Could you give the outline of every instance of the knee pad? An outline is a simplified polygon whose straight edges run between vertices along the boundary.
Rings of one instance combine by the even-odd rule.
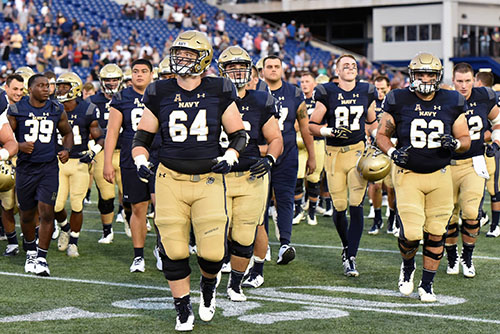
[[[347,200],[343,199],[334,199],[332,198],[333,205],[335,209],[335,210],[340,211],[345,211],[347,208],[348,204]]]
[[[307,186],[307,190],[310,197],[314,198],[318,198],[320,194],[320,183],[318,182],[316,183],[308,182]]]
[[[106,200],[105,200],[100,197],[99,196],[98,204],[98,208],[101,214],[106,215],[104,214],[109,214],[114,212],[114,198]]]
[[[303,192],[304,184],[304,180],[303,178],[299,178],[298,180],[297,178],[295,189],[295,195],[301,195]]]
[[[253,253],[253,242],[252,244],[248,246],[244,246],[233,240],[230,245],[230,253],[233,255],[240,257],[249,259],[252,257]]]
[[[435,260],[440,260],[443,256],[444,251],[445,235],[441,236],[441,238],[439,241],[435,241],[430,239],[430,234],[426,232],[424,232],[424,240],[423,255],[431,258]],[[438,254],[434,253],[427,249],[429,247],[443,247],[441,252]]]
[[[491,202],[499,202],[500,200],[500,193],[496,193],[495,195],[491,196]]]
[[[457,237],[459,236],[458,225],[457,223],[453,223],[448,226],[448,231],[446,237],[449,238]],[[451,231],[453,232],[448,232]]]
[[[476,238],[480,233],[480,229],[477,228],[481,227],[480,226],[480,222],[478,221],[477,220],[475,224],[470,224],[465,220],[463,220],[462,223],[461,229],[461,233],[473,238]],[[470,232],[470,230],[475,230],[475,229],[479,229],[477,231],[478,232],[474,233]]]
[[[398,238],[398,246],[400,250],[401,253],[407,256],[414,256],[418,249],[419,245],[419,241],[409,241],[405,239]]]
[[[223,262],[223,260],[216,262],[214,262],[208,261],[200,257],[197,257],[198,263],[201,269],[207,273],[214,275],[218,273],[221,269]]]
[[[189,264],[189,257],[185,259],[179,260],[172,260],[167,256],[160,251],[160,256],[162,260],[162,271],[164,275],[167,280],[178,280],[183,279],[190,275],[191,271]]]

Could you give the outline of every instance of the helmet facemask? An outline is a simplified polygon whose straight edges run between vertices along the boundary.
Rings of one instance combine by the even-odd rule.
[[[182,47],[172,47],[170,55],[170,69],[173,74],[178,74],[182,76],[187,75],[200,76],[204,71],[201,62],[210,55],[210,51],[207,50],[203,51],[198,51],[190,48]],[[186,50],[192,52],[196,54],[196,58],[187,57],[178,55],[179,50]]]
[[[432,70],[410,70],[409,72],[411,85],[409,87],[410,91],[420,93],[424,95],[428,95],[439,90],[439,88],[442,78],[442,71]],[[416,73],[436,73],[436,79],[432,79],[431,82],[425,83],[418,79],[416,79]]]
[[[121,88],[123,77],[119,77],[115,78],[101,78],[100,80],[101,88],[104,93],[108,95],[113,95],[119,92]],[[108,81],[113,79],[117,79],[118,81],[116,85],[114,88],[115,84],[111,83]]]
[[[224,77],[230,79],[234,83],[237,88],[241,88],[245,86],[251,79],[251,74],[252,72],[251,67],[251,63],[247,61],[241,60],[237,60],[239,61],[230,62],[222,64],[223,67],[222,74]],[[231,64],[241,64],[245,66],[244,68],[226,69]]]

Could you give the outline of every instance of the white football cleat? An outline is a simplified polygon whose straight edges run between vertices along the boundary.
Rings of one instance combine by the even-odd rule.
[[[272,260],[271,254],[271,250],[270,245],[268,245],[267,252],[266,251],[265,261],[269,261],[268,262]]]
[[[105,238],[104,234],[98,241],[98,243],[103,244],[110,244],[112,243],[114,238],[114,233],[112,228],[111,231]]]
[[[368,215],[367,218],[372,219],[370,218],[375,218],[375,214],[373,205],[370,205],[370,210]]]
[[[488,224],[490,222],[489,217],[487,213],[486,212],[484,216],[481,216],[480,221],[480,227],[481,227]]]
[[[186,305],[175,305],[175,308],[177,313],[175,329],[177,331],[192,331],[194,328],[194,321],[195,319],[191,304],[190,303]]]
[[[69,244],[69,245],[67,249],[67,255],[74,258],[79,256],[78,247],[77,245],[73,244]]]
[[[359,275],[359,273],[356,267],[356,258],[353,256],[350,257],[350,258],[345,261],[344,262],[344,274],[349,277],[358,277]]]
[[[146,220],[146,228],[148,232],[151,231],[152,227],[149,221],[150,220]]]
[[[280,246],[279,254],[278,255],[277,264],[284,265],[288,264],[290,262],[295,259],[296,253],[295,248],[287,244]]]
[[[230,273],[231,271],[231,263],[229,262],[227,263],[223,263],[222,265],[221,272],[224,273]]]
[[[475,269],[475,267],[472,261],[472,259],[470,265],[465,262],[461,256],[460,261],[462,266],[463,272],[464,277],[469,278],[474,278],[476,274]],[[458,267],[458,262],[457,265]]]
[[[114,220],[118,223],[124,223],[125,219],[125,214],[123,208],[122,211],[120,211],[116,216],[116,220]]]
[[[3,252],[3,256],[16,256],[19,252],[19,246],[16,244],[8,244],[4,253]]]
[[[228,297],[231,301],[236,302],[242,302],[247,300],[247,299],[240,286],[240,291],[238,292],[234,290],[230,287],[228,287],[227,290]]]
[[[411,294],[412,293],[414,288],[414,283],[413,281],[416,268],[415,266],[411,272],[409,271],[411,270],[405,270],[404,263],[401,263],[400,274],[398,284],[399,289],[400,293],[407,296]]]
[[[433,291],[432,283],[431,282],[430,288],[423,288],[420,282],[418,289],[418,293],[422,302],[436,302],[437,300],[437,298]]]
[[[292,223],[293,225],[297,225],[300,224],[301,220],[304,220],[305,218],[305,213],[306,212],[302,211],[301,212],[294,216]]]
[[[253,275],[253,273],[250,273],[250,276],[242,282],[242,287],[251,288],[257,288],[261,286],[264,282],[264,278],[263,276],[259,274]]]
[[[51,239],[54,240],[56,240],[59,236],[61,230],[57,222],[54,223],[54,228]]]
[[[135,257],[131,266],[130,267],[130,272],[145,272],[145,261],[143,257]]]
[[[314,215],[312,220],[309,214],[307,216],[307,221],[308,225],[314,226],[318,224],[317,220],[315,215]]]
[[[323,214],[324,217],[332,217],[333,215],[333,207],[331,208],[330,209],[325,211]]]
[[[157,270],[162,271],[163,266],[162,264],[162,260],[159,253],[159,249],[158,246],[155,246],[153,252],[154,255],[156,259],[156,266]]]
[[[42,257],[37,257],[35,263],[35,274],[39,276],[50,276],[50,271],[46,259]]]
[[[189,253],[192,254],[196,254],[197,252],[197,246],[195,245],[189,245]]]
[[[317,214],[324,215],[324,214],[326,211],[327,210],[318,204],[315,210]]]
[[[61,251],[66,251],[68,247],[70,237],[69,232],[66,232],[61,230],[58,240],[58,250]]]
[[[128,221],[126,220],[124,220],[124,231],[127,236],[127,237],[131,238],[132,236],[130,228],[130,225]]]
[[[37,257],[37,251],[28,251],[26,252],[25,271],[27,273],[35,273],[35,265]]]
[[[493,228],[493,225],[491,225],[490,230],[486,233],[486,237],[492,237],[496,238],[496,237],[500,236],[500,226],[498,226],[498,225]]]
[[[212,320],[215,313],[216,307],[216,286],[204,288],[201,282],[200,284],[200,295],[199,312],[199,316],[201,320],[207,322]]]
[[[458,252],[456,247],[454,248],[454,252],[455,254],[454,259],[450,259],[447,255],[447,274],[451,275],[455,275],[459,274],[459,265]],[[448,253],[449,250],[447,248],[446,252]]]

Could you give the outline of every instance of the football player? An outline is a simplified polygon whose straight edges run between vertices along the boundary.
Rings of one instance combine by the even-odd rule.
[[[164,79],[169,79],[175,77],[175,76],[172,72],[170,66],[170,58],[168,55],[160,62],[159,66],[159,70],[158,72],[161,79],[166,80]]]
[[[316,213],[316,209],[320,193],[320,179],[323,169],[325,153],[325,142],[324,137],[320,137],[314,136],[314,144],[316,163],[317,167],[313,174],[307,175],[306,194],[308,203],[307,222],[310,225],[317,225]],[[307,153],[300,133],[297,133],[297,142],[299,149],[299,163],[296,188],[295,191],[295,216],[292,223],[297,224],[303,219],[304,215],[301,204],[304,193],[305,164],[307,157]],[[314,110],[316,101],[313,98],[313,94],[316,83],[315,79],[310,72],[306,72],[301,75],[300,82],[300,86],[304,96],[308,114],[310,116]]]
[[[132,72],[131,68],[128,68],[123,71],[123,82],[124,88],[131,87],[132,85]]]
[[[299,122],[299,127],[308,155],[306,163],[306,175],[312,174],[316,168],[314,145],[313,138],[308,128],[307,108],[301,90],[297,87],[284,81],[282,77],[283,71],[281,58],[275,56],[269,56],[263,59],[263,76],[270,89],[272,95],[277,101],[279,113],[279,125],[282,132],[284,147],[283,153],[271,169],[270,178],[271,189],[275,197],[275,205],[278,213],[277,222],[279,232],[280,246],[277,264],[286,265],[295,258],[295,249],[289,245],[291,240],[293,216],[294,212],[294,196],[298,167],[298,153],[295,126],[295,120]]]
[[[237,97],[235,86],[229,79],[201,76],[210,65],[213,55],[213,50],[205,34],[191,30],[180,33],[170,49],[170,67],[177,78],[157,81],[150,84],[144,95],[143,102],[146,106],[134,139],[132,152],[139,176],[144,179],[153,173],[149,168],[149,149],[156,133],[160,131],[162,140],[159,152],[160,163],[156,175],[156,224],[164,274],[169,283],[177,313],[175,330],[184,331],[193,330],[194,320],[190,298],[189,236],[192,223],[197,245],[198,262],[201,272],[199,314],[202,321],[211,321],[215,312],[216,277],[221,268],[225,250],[227,217],[225,207],[224,173],[229,172],[231,167],[237,163],[239,154],[246,146],[247,136],[236,102]],[[229,147],[222,156],[219,142],[222,124],[229,138]]]
[[[356,163],[365,148],[365,122],[368,126],[367,130],[373,134],[376,130],[375,102],[377,94],[373,85],[356,81],[358,70],[356,59],[351,55],[346,54],[338,58],[336,64],[336,72],[339,77],[339,84],[330,83],[319,85],[315,88],[314,97],[316,101],[316,106],[310,120],[310,128],[314,136],[326,136],[326,171],[328,186],[334,206],[333,220],[343,245],[342,259],[344,274],[349,277],[354,277],[359,275],[356,265],[356,257],[363,229],[363,201],[366,189],[367,183],[356,170]],[[346,213],[348,206],[350,213],[350,224],[348,224]]]
[[[453,73],[453,83],[455,88],[466,100],[467,105],[466,118],[468,123],[471,140],[471,147],[467,152],[453,155],[450,168],[453,182],[454,207],[453,216],[448,226],[448,230],[445,245],[448,261],[447,274],[459,274],[459,261],[462,266],[464,277],[473,278],[476,274],[472,258],[477,236],[479,235],[480,227],[481,205],[485,187],[485,180],[489,177],[484,156],[485,152],[484,143],[484,133],[487,128],[487,124],[491,122],[492,130],[491,137],[493,144],[487,147],[486,154],[491,157],[498,151],[500,140],[500,115],[495,92],[490,88],[483,87],[473,88],[474,82],[474,71],[468,63],[459,63],[454,66]],[[459,232],[458,219],[461,210],[462,225],[460,230],[462,237],[462,253],[459,260],[457,245]]]
[[[381,210],[382,204],[382,190],[387,191],[389,216],[387,223],[387,233],[392,234],[394,233],[395,212],[395,196],[390,174],[382,180],[373,183],[369,181],[368,188],[368,195],[372,202],[374,210],[374,219],[373,224],[368,234],[374,235],[378,234],[383,225]],[[375,78],[374,83],[378,96],[375,102],[375,110],[378,120],[381,115],[382,111],[381,105],[385,95],[391,90],[389,78],[385,76],[379,76]],[[376,138],[372,138],[373,142]]]
[[[124,202],[131,203],[132,209],[132,215],[130,219],[130,225],[134,250],[134,258],[129,272],[145,272],[144,247],[147,232],[146,223],[146,218],[149,201],[154,193],[154,180],[150,178],[143,182],[139,179],[131,154],[132,142],[144,110],[142,99],[145,90],[152,80],[152,65],[147,59],[137,59],[132,64],[132,86],[125,89],[115,94],[110,105],[110,114],[106,137],[104,153],[104,177],[111,185],[115,179],[115,171],[113,165],[113,155],[120,133],[120,129],[124,128],[121,136],[120,167],[122,178]]]
[[[16,170],[16,190],[18,201],[25,246],[27,251],[26,256],[25,271],[44,276],[51,275],[46,259],[47,253],[50,243],[54,225],[54,208],[58,187],[58,169],[57,157],[63,164],[68,161],[70,151],[73,145],[73,134],[63,107],[59,102],[49,99],[49,83],[46,76],[39,74],[35,74],[28,81],[29,96],[23,97],[20,102],[10,106],[8,113],[9,122],[19,144],[19,151]],[[35,238],[35,214],[38,208],[40,223],[38,247]],[[56,152],[56,129],[62,136],[63,151]]]
[[[276,108],[274,98],[267,92],[248,89],[247,84],[251,79],[252,62],[247,52],[239,46],[230,46],[221,53],[218,60],[218,65],[221,76],[228,78],[237,86],[239,98],[237,102],[249,139],[249,143],[239,158],[238,162],[225,177],[226,185],[226,203],[230,226],[228,246],[231,257],[231,271],[227,289],[228,297],[233,301],[245,301],[246,297],[241,288],[242,279],[253,252],[253,247],[256,229],[262,218],[266,206],[268,182],[264,176],[270,171],[283,149],[283,140],[276,117]],[[267,150],[262,158],[258,145],[260,137],[264,137],[267,144]]]
[[[98,123],[97,106],[81,99],[82,82],[79,76],[73,72],[69,72],[60,75],[56,81],[56,99],[63,104],[64,109],[68,116],[68,121],[72,129],[74,144],[69,154],[69,159],[65,164],[59,163],[59,186],[55,206],[55,217],[61,229],[58,241],[58,251],[66,251],[69,257],[79,257],[78,240],[83,221],[83,201],[87,193],[90,175],[89,166],[95,156],[102,150],[104,142],[104,135]],[[71,215],[68,224],[65,206],[69,194],[70,199]],[[95,139],[95,143],[89,151],[88,144],[90,135]],[[60,137],[58,145],[62,144]]]
[[[393,160],[392,176],[397,200],[398,214],[401,224],[398,243],[403,260],[401,266],[399,282],[399,291],[405,295],[410,295],[414,287],[413,279],[415,271],[415,257],[420,242],[423,238],[423,273],[418,289],[420,300],[426,302],[433,302],[437,300],[433,290],[433,280],[443,254],[446,229],[453,210],[453,186],[451,173],[449,165],[453,153],[465,153],[469,149],[471,141],[465,115],[465,98],[457,92],[448,90],[439,90],[443,72],[441,61],[430,53],[419,53],[411,61],[409,65],[410,84],[408,88],[394,90],[388,93],[382,105],[383,112],[376,138],[378,147]],[[397,138],[397,147],[390,141],[393,135]]]
[[[112,243],[114,236],[112,225],[114,213],[115,184],[118,185],[120,201],[121,201],[122,187],[121,175],[119,163],[120,159],[120,151],[118,145],[113,154],[113,165],[115,172],[115,178],[114,183],[110,183],[105,180],[103,176],[104,162],[104,152],[102,151],[95,157],[94,172],[94,176],[98,192],[98,208],[100,212],[103,226],[103,234],[98,242],[104,244],[108,244]],[[120,91],[123,78],[122,70],[115,64],[107,64],[99,71],[99,78],[101,86],[101,92],[90,97],[89,101],[97,106],[99,113],[99,117],[98,121],[101,128],[106,132],[109,116],[112,96]],[[124,223],[126,235],[131,236],[127,219]]]
[[[492,214],[490,228],[485,237],[496,237],[500,236],[500,229],[499,225],[500,217],[500,193],[498,190],[498,177],[495,177],[496,171],[500,165],[500,155],[496,154],[492,157],[486,156],[486,163],[490,177],[486,183],[486,187],[491,198],[491,210]],[[492,72],[478,72],[475,77],[474,87],[493,87],[494,79]],[[491,142],[491,131],[487,130],[484,134],[485,142]],[[500,93],[496,92],[498,100],[497,101],[498,106],[500,106]],[[483,211],[483,215],[485,215],[485,211]],[[480,225],[483,225],[482,221]]]

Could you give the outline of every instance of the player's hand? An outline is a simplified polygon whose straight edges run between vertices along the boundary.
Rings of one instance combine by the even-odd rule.
[[[331,136],[334,138],[343,139],[348,139],[349,134],[353,133],[352,132],[351,130],[345,127],[341,127],[337,128],[332,128],[331,132]]]
[[[89,164],[90,163],[93,161],[96,154],[92,150],[88,150],[80,153],[81,157],[79,159],[80,162]]]
[[[486,147],[486,151],[485,152],[487,157],[494,157],[496,153],[500,150],[500,148],[494,141],[491,145],[487,145]]]
[[[213,160],[214,164],[213,168],[212,166],[212,170],[215,174],[216,173],[226,174],[230,172],[231,168],[234,164],[238,162],[238,157],[237,159],[236,151],[232,149],[227,149],[224,155],[216,158]]]
[[[19,150],[24,153],[30,154],[33,152],[34,148],[34,142],[23,142],[18,144]]]
[[[69,160],[69,151],[66,149],[60,150],[57,154],[60,161],[60,162],[64,164],[65,163]]]
[[[306,162],[306,175],[310,175],[314,173],[316,169],[316,162],[315,158],[309,157],[308,158]]]
[[[114,183],[115,175],[115,171],[112,165],[110,164],[104,164],[103,172],[103,176],[105,180],[109,183],[113,184]]]
[[[409,154],[408,152],[411,147],[412,146],[406,146],[401,148],[400,148],[393,151],[390,157],[394,162],[396,165],[404,167],[408,162],[409,158]]]
[[[442,134],[441,136],[440,134],[441,147],[450,151],[451,152],[455,152],[459,145],[458,142],[459,141],[452,136],[453,135],[447,134]]]
[[[153,176],[155,174],[154,173],[151,169],[153,168],[153,164],[147,160],[146,156],[144,154],[140,154],[142,155],[139,155],[134,158],[134,162],[137,168],[137,174],[139,178],[142,182],[147,183],[149,182],[149,178]]]
[[[254,164],[250,167],[249,171],[252,178],[258,178],[262,177],[270,171],[272,167],[275,163],[275,159],[272,156],[268,155],[260,159]]]

